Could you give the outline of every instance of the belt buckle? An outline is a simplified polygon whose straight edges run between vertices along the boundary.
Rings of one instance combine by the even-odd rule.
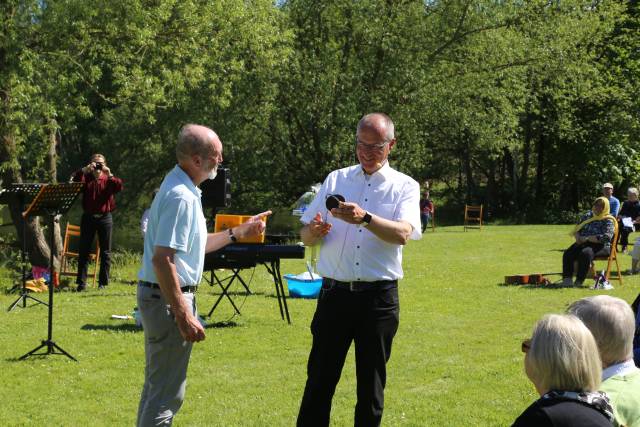
[[[355,292],[354,285],[355,282],[351,281],[350,283],[349,281],[349,288],[350,292]]]

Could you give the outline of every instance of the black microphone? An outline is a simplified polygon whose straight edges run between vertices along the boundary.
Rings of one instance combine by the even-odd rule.
[[[329,195],[326,200],[325,205],[327,209],[329,211],[334,208],[338,208],[340,202],[345,202],[345,197],[339,194],[332,194],[334,195]]]

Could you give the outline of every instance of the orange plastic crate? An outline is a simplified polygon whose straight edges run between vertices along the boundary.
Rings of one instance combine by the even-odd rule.
[[[251,215],[243,215],[221,214],[217,214],[215,218],[215,225],[214,232],[223,231],[249,221],[253,216]],[[264,243],[265,237],[265,231],[263,233],[257,236],[250,238],[238,238],[238,243]],[[261,219],[266,222],[266,217]]]

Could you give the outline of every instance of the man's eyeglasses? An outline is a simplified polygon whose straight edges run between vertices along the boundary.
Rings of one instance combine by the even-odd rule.
[[[521,344],[521,350],[523,353],[527,353],[531,348],[531,344],[532,340],[530,339],[525,339]]]
[[[378,144],[366,144],[360,141],[356,138],[356,145],[357,149],[368,152],[381,152],[383,151],[385,146],[389,144],[389,141]]]

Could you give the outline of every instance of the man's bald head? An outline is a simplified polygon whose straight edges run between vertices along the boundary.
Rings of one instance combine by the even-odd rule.
[[[373,130],[384,138],[384,142],[389,142],[395,139],[395,127],[393,122],[387,114],[381,113],[371,113],[362,117],[359,122],[357,128],[357,136],[361,130],[366,128]]]
[[[179,162],[187,159],[194,155],[204,158],[217,154],[218,146],[221,150],[221,143],[217,134],[212,130],[204,126],[193,124],[186,124],[180,131],[176,151],[177,158]]]

